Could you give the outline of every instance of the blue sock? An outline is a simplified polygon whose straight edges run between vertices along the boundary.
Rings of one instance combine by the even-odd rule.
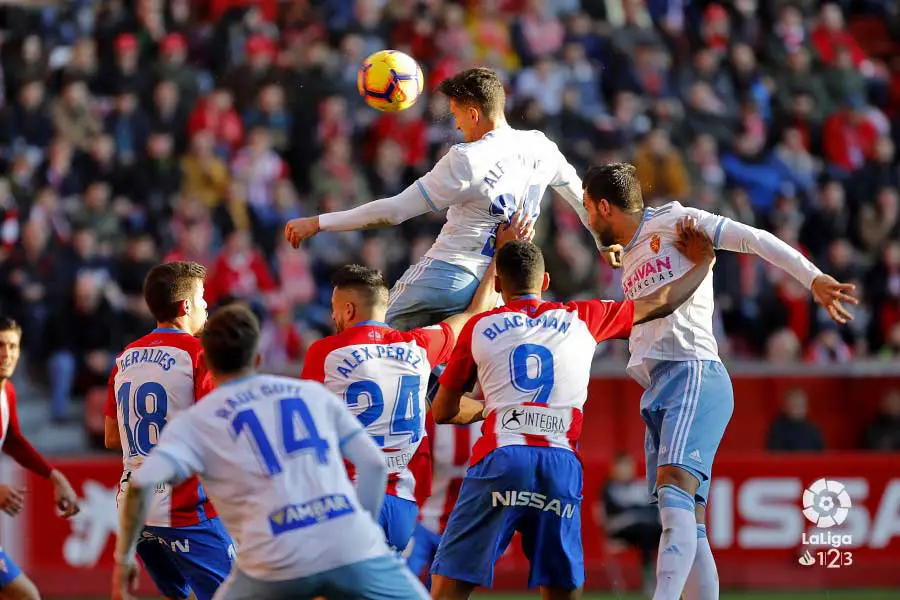
[[[660,542],[657,563],[657,582],[653,600],[679,600],[683,591],[694,561],[697,548],[697,535],[694,498],[687,492],[673,485],[662,485],[658,490],[659,504],[663,530]]]
[[[707,536],[705,525],[697,524],[697,548],[694,563],[691,570],[684,588],[684,600],[719,600],[719,581],[715,562]]]

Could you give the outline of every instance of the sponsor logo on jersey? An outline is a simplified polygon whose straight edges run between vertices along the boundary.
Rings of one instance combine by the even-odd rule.
[[[332,494],[301,503],[288,505],[270,513],[269,520],[272,533],[276,536],[286,532],[325,522],[354,512],[354,508],[345,494]]]
[[[661,239],[659,234],[653,234],[650,239],[649,245],[651,250],[656,254],[658,254],[660,250],[661,246]]]
[[[495,491],[491,493],[492,507],[530,507],[545,512],[552,512],[563,518],[572,518],[578,508],[576,504],[562,501],[556,498],[548,499],[546,495],[534,492],[509,490],[501,492]]]
[[[571,415],[571,411],[567,409],[560,409],[544,408],[526,405],[507,408],[500,417],[501,428],[505,431],[519,433],[527,435],[565,435],[569,429],[569,423]]]
[[[413,455],[412,451],[408,450],[396,452],[385,449],[384,454],[384,458],[386,466],[390,472],[397,472],[406,469]]]
[[[670,256],[664,256],[652,258],[639,265],[628,275],[623,279],[622,286],[626,297],[633,298],[636,293],[652,285],[674,279],[674,272],[672,269]]]

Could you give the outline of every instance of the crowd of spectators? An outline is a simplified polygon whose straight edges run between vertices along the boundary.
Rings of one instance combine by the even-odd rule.
[[[291,368],[312,338],[331,332],[329,272],[337,265],[358,260],[383,270],[392,281],[427,249],[442,224],[443,215],[424,216],[382,232],[323,233],[295,252],[280,239],[285,219],[348,207],[398,193],[459,140],[442,97],[427,92],[441,79],[476,63],[496,68],[508,80],[510,124],[547,132],[582,173],[589,164],[626,159],[636,163],[649,204],[676,200],[771,230],[840,279],[855,282],[862,303],[850,328],[833,329],[795,282],[751,256],[722,255],[717,270],[718,324],[723,351],[734,357],[836,364],[868,357],[900,358],[900,172],[895,148],[900,136],[900,69],[897,3],[892,0],[686,2],[682,0],[266,0],[43,0],[38,3],[0,6],[0,173],[0,307],[24,323],[27,366],[36,374],[51,369],[55,417],[63,418],[74,388],[104,381],[115,351],[152,325],[141,299],[142,276],[162,259],[193,259],[209,267],[208,300],[212,306],[235,299],[251,302],[265,321],[265,359],[271,368]],[[548,194],[538,229],[557,297],[620,296],[617,273],[603,266],[576,216]],[[427,93],[416,107],[398,114],[380,114],[364,105],[356,92],[356,68],[370,52],[389,47],[404,50],[423,63]]]

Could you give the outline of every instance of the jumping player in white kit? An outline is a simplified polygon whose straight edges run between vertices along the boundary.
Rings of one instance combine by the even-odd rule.
[[[646,425],[646,451],[648,486],[660,505],[663,530],[658,557],[656,600],[697,600],[718,599],[718,576],[705,531],[705,506],[709,493],[713,459],[733,411],[733,393],[730,379],[719,358],[713,330],[713,285],[711,272],[691,299],[664,319],[635,326],[630,337],[629,374],[645,388],[641,401],[641,415]],[[626,299],[639,300],[684,277],[691,265],[675,250],[674,224],[688,217],[712,238],[715,248],[755,254],[789,273],[811,291],[813,297],[837,323],[845,323],[852,318],[842,304],[856,304],[852,285],[838,282],[818,269],[801,254],[771,234],[710,213],[671,202],[657,208],[644,207],[640,185],[632,165],[612,164],[591,168],[584,178],[584,200],[592,228],[599,234],[602,243],[621,247],[622,283]]]
[[[391,328],[405,330],[433,325],[466,309],[494,254],[497,228],[518,212],[531,222],[538,218],[545,189],[550,186],[576,211],[587,228],[586,215],[582,203],[582,184],[575,171],[552,141],[539,131],[513,129],[507,124],[504,111],[506,101],[503,83],[495,72],[486,68],[475,68],[464,71],[441,83],[438,89],[449,98],[450,110],[466,142],[452,147],[436,164],[433,169],[396,196],[371,202],[346,211],[292,220],[286,224],[285,236],[294,247],[321,231],[344,231],[399,224],[418,215],[448,209],[447,221],[434,244],[421,261],[409,268],[392,289],[386,319]]]
[[[595,300],[563,303],[542,301],[540,295],[550,285],[540,250],[530,242],[511,242],[498,251],[496,285],[506,305],[472,318],[465,327],[442,377],[432,409],[436,423],[466,424],[486,417],[456,504],[439,545],[431,571],[434,599],[466,599],[477,585],[492,586],[494,564],[507,547],[514,532],[519,530],[530,564],[529,587],[541,586],[543,598],[578,598],[585,578],[580,523],[583,473],[575,450],[582,426],[582,415],[596,344],[606,339],[627,337],[635,324],[666,316],[691,295],[704,280],[714,259],[711,241],[691,227],[680,232],[682,251],[696,264],[685,277],[640,300],[619,302]],[[485,405],[461,395],[477,381],[484,391]]]
[[[214,597],[218,600],[301,599],[323,596],[333,599],[377,599],[422,600],[428,593],[399,559],[392,555],[375,520],[383,500],[387,473],[381,453],[340,399],[316,382],[254,374],[259,361],[259,323],[248,308],[234,304],[221,310],[210,319],[200,338],[216,389],[166,427],[159,442],[132,478],[124,503],[123,517],[116,548],[117,562],[134,565],[134,551],[150,496],[158,484],[180,481],[197,473],[219,510],[226,527],[239,542],[236,567]],[[358,466],[357,488],[349,481],[343,463],[345,457]],[[137,574],[134,567],[121,572],[117,588]]]

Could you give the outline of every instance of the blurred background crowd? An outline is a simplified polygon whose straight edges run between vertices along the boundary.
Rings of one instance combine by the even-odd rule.
[[[768,229],[839,279],[855,282],[862,302],[850,327],[835,329],[792,279],[753,257],[722,253],[716,275],[719,337],[724,355],[736,359],[826,364],[900,359],[900,175],[896,145],[900,140],[900,12],[895,0],[793,1],[605,0],[46,0],[0,7],[0,307],[25,326],[23,370],[48,383],[55,420],[69,418],[71,397],[104,385],[114,354],[153,325],[140,296],[143,276],[160,259],[192,259],[210,268],[207,295],[211,307],[237,298],[251,303],[264,320],[264,359],[270,369],[294,372],[311,340],[331,332],[329,275],[335,266],[356,260],[383,270],[392,282],[427,250],[443,222],[443,214],[418,217],[396,228],[370,232],[322,233],[296,252],[285,245],[280,234],[288,218],[342,209],[400,192],[459,140],[443,98],[427,92],[443,78],[469,66],[486,65],[500,70],[508,82],[510,123],[515,127],[540,129],[555,139],[580,173],[591,164],[628,159],[637,165],[648,204],[675,200]],[[548,193],[538,228],[556,298],[621,297],[617,273],[603,265],[576,215]],[[370,52],[385,48],[404,50],[423,63],[427,93],[415,108],[395,115],[377,113],[362,102],[356,90],[357,67]],[[621,364],[625,347],[612,343],[597,359]]]

